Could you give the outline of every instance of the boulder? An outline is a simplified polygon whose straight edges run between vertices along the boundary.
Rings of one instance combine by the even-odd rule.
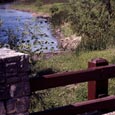
[[[80,36],[73,35],[69,37],[67,37],[65,38],[60,40],[60,45],[62,49],[66,50],[70,50],[74,51],[78,46],[80,44],[81,40],[82,37]]]

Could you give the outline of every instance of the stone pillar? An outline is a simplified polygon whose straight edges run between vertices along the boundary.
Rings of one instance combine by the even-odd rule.
[[[29,99],[30,91],[29,82],[29,78],[28,74],[29,72],[29,59],[28,55],[22,53],[16,52],[12,50],[5,48],[1,48],[0,51],[0,115],[29,115],[28,108],[29,110]]]

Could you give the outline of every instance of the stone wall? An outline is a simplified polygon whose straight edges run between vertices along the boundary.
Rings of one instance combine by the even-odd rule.
[[[29,110],[29,97],[30,93],[29,80],[28,74],[29,68],[29,59],[28,55],[21,53],[16,52],[9,49],[3,48],[1,48],[0,51],[0,115],[29,115],[28,108]]]

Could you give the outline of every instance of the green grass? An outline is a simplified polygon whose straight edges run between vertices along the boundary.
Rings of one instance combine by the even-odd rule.
[[[36,63],[37,68],[41,70],[42,69],[51,68],[56,71],[65,71],[76,70],[83,69],[87,68],[88,64],[88,60],[89,61],[92,59],[97,58],[101,58],[99,57],[107,59],[110,63],[114,63],[115,51],[115,49],[107,49],[109,50],[98,51],[82,52],[78,54],[72,53],[65,53],[61,55],[58,55],[48,59],[38,61],[37,65]]]
[[[60,9],[63,8],[63,3],[58,3],[48,4],[44,4],[41,6],[39,6],[35,3],[28,4],[26,3],[22,3],[18,4],[15,4],[11,6],[11,8],[19,10],[27,11],[37,13],[47,14],[51,15],[51,11],[49,10],[53,7],[56,7]]]
[[[88,61],[95,58],[103,58],[108,60],[110,64],[111,63],[115,63],[115,49],[107,49],[109,50],[100,51],[82,52],[77,55],[74,53],[67,53],[55,56],[50,58],[46,60],[46,59],[41,60],[36,63],[36,69],[37,71],[49,68],[51,68],[55,71],[73,71],[82,69],[86,69],[88,65]],[[35,108],[33,109],[32,106],[30,110],[32,113],[32,110],[35,111],[42,110],[50,108],[55,108],[53,107],[61,106],[76,102],[87,100],[87,83],[80,83],[82,84],[78,84],[68,85],[69,86],[55,88],[42,91],[36,92],[37,98],[33,98],[32,96],[33,104],[33,105],[37,105],[33,107]],[[109,86],[109,94],[115,94],[115,81],[114,79],[110,79],[112,80],[109,80],[110,85]],[[40,98],[41,97],[43,98]]]
[[[32,4],[27,5],[29,4],[15,4],[10,7],[12,8],[20,10],[29,11],[35,12],[34,11],[36,12],[37,11],[37,7],[36,7]]]

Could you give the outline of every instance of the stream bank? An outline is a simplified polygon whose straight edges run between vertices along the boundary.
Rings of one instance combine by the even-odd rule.
[[[49,51],[44,53],[47,55],[45,57],[47,58],[51,56],[59,54],[63,52],[63,54],[65,50],[67,50],[71,51],[71,49],[74,50],[76,48],[75,45],[78,46],[76,45],[77,41],[75,36],[74,35],[75,39],[73,37],[74,36],[72,36],[65,38],[65,37],[62,33],[60,29],[59,28],[54,30],[53,29],[53,34],[51,29],[50,31],[52,34],[52,35],[56,41],[57,42],[56,45],[53,46],[57,49],[50,52]],[[39,12],[41,13],[37,13],[30,10],[20,10],[20,12],[28,13],[32,15],[31,16],[40,21],[37,22],[43,26],[43,25],[42,19],[46,19],[43,21],[46,23],[48,22],[49,24],[50,18],[51,18],[49,14],[45,13],[46,14]],[[12,7],[8,4],[4,5],[6,6],[2,6],[2,9],[10,9],[10,11]],[[19,9],[12,9],[14,10],[18,12],[19,12]],[[45,26],[45,29],[46,27],[48,31],[50,27]],[[57,47],[61,48],[59,51],[57,48]],[[43,49],[47,49],[45,46]],[[47,41],[47,39],[45,43],[44,41],[44,45]],[[44,33],[40,34],[43,35],[43,34]],[[28,41],[28,39],[25,40]],[[54,43],[56,42],[51,42]],[[46,34],[45,36],[47,36]],[[71,39],[72,38],[72,41]]]

